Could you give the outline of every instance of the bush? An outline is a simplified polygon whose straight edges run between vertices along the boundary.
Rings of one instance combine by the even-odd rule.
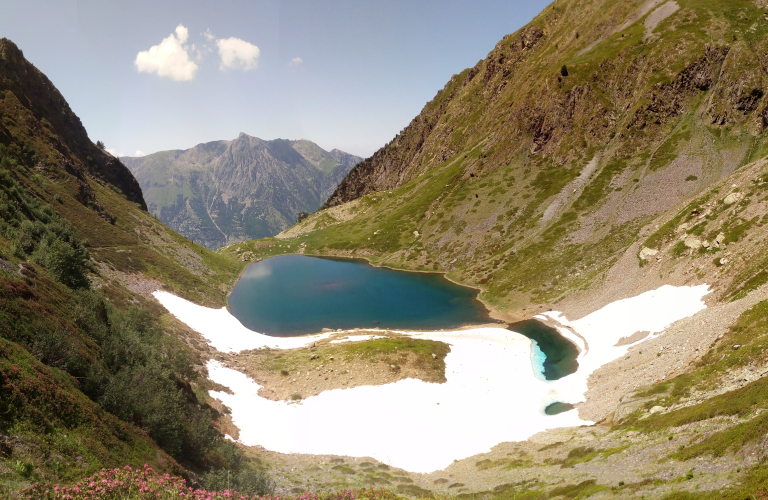
[[[83,251],[78,252],[82,247],[76,248],[59,240],[54,240],[51,245],[47,247],[47,254],[45,260],[45,266],[55,279],[65,285],[71,288],[85,288],[89,287],[89,281],[84,271],[86,258]]]
[[[560,73],[563,77],[567,77],[569,75],[568,70],[566,65],[565,64],[561,66]]]
[[[48,205],[42,203],[30,194],[28,190],[6,171],[0,169],[0,234],[8,240],[12,251],[17,258],[34,262],[46,268],[56,280],[72,288],[87,288],[89,284],[86,273],[95,270],[87,250],[75,235],[72,227],[68,221],[60,216]],[[8,157],[4,147],[0,147],[0,167],[7,169],[17,163]],[[31,181],[41,183],[41,178],[32,176]]]

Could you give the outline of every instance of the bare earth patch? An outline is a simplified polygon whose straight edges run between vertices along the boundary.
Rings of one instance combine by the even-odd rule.
[[[646,29],[645,34],[646,39],[650,35],[661,22],[669,17],[680,9],[679,3],[673,0],[666,3],[652,12],[646,19],[644,24]]]
[[[445,343],[428,340],[409,338],[393,332],[383,331],[358,331],[351,341],[336,343],[331,341],[343,339],[348,335],[338,336],[316,342],[308,347],[286,350],[256,349],[228,355],[220,354],[214,357],[226,366],[244,373],[260,385],[259,396],[275,401],[283,400],[290,401],[318,395],[324,391],[370,385],[384,385],[411,378],[431,383],[442,383],[446,381],[444,360],[451,348]],[[367,339],[370,335],[384,337],[363,342],[353,340],[357,337]]]
[[[638,331],[631,335],[626,337],[621,338],[615,345],[617,347],[621,346],[630,345],[643,339],[647,337],[651,333],[648,331]]]

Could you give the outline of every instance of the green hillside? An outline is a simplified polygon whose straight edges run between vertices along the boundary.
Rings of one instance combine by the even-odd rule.
[[[666,285],[710,285],[713,293],[706,298],[711,315],[681,325],[665,337],[631,348],[627,356],[596,371],[590,378],[587,402],[576,407],[600,426],[554,431],[524,443],[508,443],[414,481],[417,486],[442,494],[476,498],[761,498],[767,488],[765,470],[764,377],[768,372],[763,346],[765,336],[768,230],[768,58],[768,4],[751,1],[702,1],[560,0],[549,5],[533,22],[501,40],[482,62],[457,74],[393,140],[351,171],[321,210],[273,238],[233,244],[219,253],[255,258],[288,253],[358,257],[386,267],[446,273],[451,280],[482,289],[480,297],[498,318],[513,322],[546,310],[574,311],[568,318],[580,317],[609,303]],[[714,320],[723,332],[697,345]],[[595,410],[598,396],[613,403],[611,410]],[[650,365],[665,375],[651,377],[644,372]]]
[[[180,474],[196,485],[215,485],[223,473],[246,485],[247,477],[262,477],[252,461],[224,438],[220,429],[226,417],[220,405],[206,401],[205,345],[151,300],[150,292],[162,288],[208,306],[221,307],[243,264],[209,251],[168,229],[147,212],[139,187],[127,168],[92,142],[53,84],[29,62],[12,42],[2,38],[0,48],[0,304],[0,497],[9,498],[34,481],[67,482],[92,474],[104,467],[150,464],[161,471]]]
[[[413,121],[386,146],[351,171],[321,211],[283,234],[294,248],[304,242],[307,253],[363,256],[375,263],[394,267],[447,272],[452,280],[484,288],[482,297],[500,316],[514,319],[527,306],[550,306],[581,291],[599,287],[605,275],[638,241],[638,234],[653,233],[653,226],[717,186],[724,196],[731,187],[721,180],[768,153],[764,55],[767,25],[764,9],[751,2],[684,1],[663,20],[654,11],[659,2],[556,1],[524,28],[504,38],[484,60],[454,76]],[[665,274],[674,273],[675,261],[664,260]],[[723,290],[740,285],[723,282]]]

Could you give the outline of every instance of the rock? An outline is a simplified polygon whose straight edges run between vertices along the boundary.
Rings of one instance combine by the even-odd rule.
[[[705,248],[710,248],[711,244],[707,241],[703,241],[705,242],[702,242],[702,246]]]
[[[741,346],[742,345],[737,344],[736,345],[732,345],[734,346],[732,347],[734,351],[738,350]]]
[[[720,265],[724,265],[728,263],[729,262],[727,258],[724,257],[720,259]]]
[[[697,249],[701,247],[702,246],[702,242],[698,238],[692,237],[687,237],[684,241],[685,246],[692,249]]]
[[[413,233],[415,237],[419,237],[420,235],[419,231],[414,231]]]
[[[717,236],[714,241],[714,243],[716,243],[718,247],[723,244],[724,240],[725,240],[726,236],[723,232],[720,232]]]
[[[744,198],[744,194],[739,192],[735,192],[726,196],[723,201],[725,205],[731,205],[740,201]]]
[[[313,354],[310,358],[310,360],[313,360],[318,359],[318,355],[317,354]]]
[[[654,249],[648,248],[643,247],[640,251],[639,256],[642,260],[650,260],[649,257],[652,257],[658,254],[658,250]]]
[[[391,366],[390,364],[391,369],[396,369],[396,366],[392,364]]]
[[[658,413],[664,411],[665,408],[661,406],[655,406],[650,409],[649,413],[652,414]]]

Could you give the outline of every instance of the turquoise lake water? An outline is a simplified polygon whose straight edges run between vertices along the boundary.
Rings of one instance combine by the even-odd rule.
[[[545,380],[556,380],[573,373],[577,370],[578,366],[577,358],[579,353],[578,349],[574,344],[563,337],[554,329],[536,320],[532,319],[510,325],[508,329],[524,335],[534,341],[534,346],[532,350],[532,361],[539,371],[538,376]]]
[[[430,330],[453,329],[468,325],[494,322],[484,305],[476,299],[479,291],[452,283],[439,274],[407,272],[375,267],[361,260],[310,257],[299,255],[289,255],[271,258],[249,265],[233,289],[228,301],[230,311],[246,328],[272,336],[287,337],[319,332],[323,329],[382,328],[413,330]],[[575,371],[577,348],[552,329],[534,319],[514,324],[509,329],[533,339],[532,365],[540,378],[554,380]]]
[[[343,329],[374,327],[395,329],[426,330],[450,329],[466,325],[493,322],[483,304],[477,300],[478,291],[451,283],[439,274],[406,272],[374,267],[363,261],[287,255],[267,259],[249,266],[235,286],[229,298],[229,310],[247,328],[273,336],[284,337],[320,332],[322,328]]]

